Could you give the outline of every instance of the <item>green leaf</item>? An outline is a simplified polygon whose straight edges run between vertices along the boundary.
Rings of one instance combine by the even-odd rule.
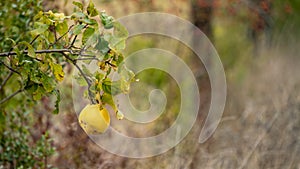
[[[59,104],[61,99],[60,95],[60,91],[58,90],[54,90],[54,94],[56,95],[55,107],[55,111],[54,109],[53,114],[58,114],[59,112]]]
[[[126,38],[124,37],[125,38],[120,38],[113,35],[107,34],[105,34],[104,37],[105,40],[109,42],[111,47],[117,50],[121,50],[125,49],[126,43]]]
[[[101,12],[100,14],[100,18],[103,25],[105,29],[109,29],[113,28],[114,24],[113,25],[114,21],[114,20],[112,16],[108,16],[105,12]]]
[[[80,75],[76,75],[78,76],[74,76],[74,78],[79,85],[80,86],[87,86],[88,85],[85,79],[83,79],[85,78]]]
[[[49,25],[39,22],[35,22],[35,25],[36,29],[32,30],[31,33],[33,36],[36,36],[41,34],[45,32],[49,27]]]
[[[98,12],[94,5],[94,3],[90,0],[89,4],[88,5],[87,10],[88,16],[89,14],[92,18],[93,17],[98,15]]]
[[[122,38],[127,38],[128,36],[128,32],[126,28],[119,22],[114,22],[113,27],[114,25],[114,30],[113,32],[115,37]]]
[[[82,12],[83,10],[83,4],[79,2],[73,1],[73,4],[78,7]]]
[[[19,44],[27,46],[27,51],[28,51],[27,55],[33,58],[35,58],[36,57],[34,49],[31,44],[25,41],[20,42]]]
[[[97,43],[99,38],[100,38],[99,32],[95,30],[95,31],[86,42],[86,46],[91,47],[97,46],[96,45]]]
[[[112,95],[116,95],[122,93],[121,86],[121,81],[117,81],[111,82],[112,81],[105,79],[107,80],[104,80],[102,84],[102,88],[104,92],[109,94]]]
[[[61,36],[65,34],[68,30],[68,26],[67,21],[65,21],[56,25],[56,30]]]
[[[41,79],[42,83],[43,86],[46,91],[46,92],[50,93],[48,92],[52,92],[55,87],[55,83],[53,79],[53,78],[50,77],[44,74]]]
[[[76,19],[74,20],[78,19],[76,20],[87,18],[87,16],[82,12],[76,12],[71,15],[71,19]]]
[[[91,76],[89,77],[93,76],[93,75],[87,67],[83,64],[80,66],[82,66],[82,70],[86,76]]]
[[[125,57],[121,54],[118,55],[114,57],[114,61],[116,62],[116,66],[119,67],[119,65],[123,62],[124,58]]]
[[[125,49],[126,45],[126,39],[121,39],[123,40],[120,40],[116,43],[112,46],[117,50],[121,50]]]
[[[104,79],[105,75],[97,71],[97,72],[94,73],[95,78],[99,81],[102,81]]]
[[[82,40],[82,44],[84,45],[90,37],[94,34],[95,30],[96,29],[92,28],[89,27],[87,28],[86,29],[83,33]]]
[[[45,91],[42,87],[38,86],[37,88],[33,93],[33,100],[40,100],[44,94]]]
[[[97,21],[93,19],[85,18],[84,19],[80,19],[80,21],[84,23],[89,25],[93,25],[97,24]]]
[[[101,98],[101,100],[103,104],[107,104],[111,106],[116,113],[118,109],[117,108],[113,100],[113,99],[112,95],[108,94],[109,93],[104,93]]]
[[[33,70],[33,71],[30,72],[29,77],[30,75],[30,80],[37,84],[41,84],[42,82],[40,80],[39,73],[38,72]]]
[[[55,64],[57,63],[50,62],[50,66],[54,75],[55,79],[59,82],[61,82],[64,78],[64,73],[61,65],[59,64]]]
[[[71,34],[78,35],[79,35],[84,27],[84,25],[76,25],[71,32]]]
[[[55,37],[54,33],[50,32],[49,31],[48,40],[50,43],[54,43],[55,41]]]
[[[101,37],[101,38],[98,39],[98,43],[96,44],[95,48],[103,54],[106,54],[109,50],[109,44],[105,39]]]
[[[16,43],[13,39],[9,38],[5,38],[4,42],[5,41],[9,41],[13,44],[10,46],[16,46]]]

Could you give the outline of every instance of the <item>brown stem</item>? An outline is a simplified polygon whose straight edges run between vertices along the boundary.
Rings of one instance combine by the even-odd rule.
[[[76,61],[81,60],[100,60],[98,58],[94,57],[85,57],[83,58],[77,58]]]
[[[17,71],[15,70],[11,67],[5,64],[4,62],[0,61],[0,63],[1,63],[7,68],[11,71],[20,75],[22,75]]]
[[[62,48],[64,49],[53,49],[41,50],[37,50],[34,52],[39,54],[42,53],[62,53],[66,52],[77,55],[79,54],[75,53],[79,51],[75,50],[68,49]],[[10,55],[17,55],[17,53],[15,52],[3,52],[5,53],[0,53],[0,57],[6,57]],[[28,50],[24,50],[23,53],[27,54],[28,52]]]

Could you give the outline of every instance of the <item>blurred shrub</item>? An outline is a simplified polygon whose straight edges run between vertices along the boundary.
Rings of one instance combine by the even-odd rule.
[[[35,143],[32,139],[29,129],[33,128],[28,111],[32,108],[33,105],[23,97],[19,97],[5,106],[5,110],[2,104],[0,110],[0,168],[41,168],[47,168],[47,157],[54,153],[54,149],[50,145],[51,140],[46,132]],[[0,1],[0,51],[10,51],[11,45],[6,38],[9,37],[17,43],[21,41],[29,41],[31,37],[28,31],[32,29],[32,22],[35,15],[42,9],[41,5],[41,1],[31,0],[12,0],[10,1]],[[14,90],[16,85],[9,80],[5,90]],[[2,83],[7,75],[4,70],[0,70],[2,72],[0,78]],[[4,91],[0,90],[1,95],[0,98],[3,99],[4,95]]]
[[[6,114],[4,123],[5,124],[5,130],[1,132],[0,139],[0,153],[1,151],[0,160],[0,167],[9,168],[46,168],[47,162],[47,158],[55,152],[53,147],[51,147],[51,140],[48,135],[48,133],[46,133],[34,144],[29,131],[30,127],[28,119],[29,113],[21,113],[11,112],[8,114]]]

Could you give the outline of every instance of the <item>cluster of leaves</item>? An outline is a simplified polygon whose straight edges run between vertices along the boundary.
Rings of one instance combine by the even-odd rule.
[[[103,11],[99,12],[91,1],[86,8],[79,2],[72,2],[77,7],[76,10],[71,16],[66,16],[62,13],[53,13],[52,11],[44,12],[41,11],[35,16],[34,29],[30,32],[33,39],[31,42],[24,41],[17,43],[12,39],[7,38],[7,41],[13,46],[10,51],[0,54],[3,65],[9,71],[18,75],[17,79],[19,88],[12,96],[18,93],[25,92],[36,102],[46,95],[56,95],[57,99],[54,113],[58,113],[58,104],[60,100],[59,91],[56,84],[64,79],[64,67],[72,64],[78,69],[79,75],[75,78],[83,85],[88,85],[88,96],[92,104],[100,103],[102,105],[109,104],[117,111],[116,107],[112,100],[112,96],[122,92],[124,93],[128,92],[130,83],[134,80],[134,73],[128,70],[122,62],[124,57],[119,51],[125,48],[125,41],[128,35],[128,33],[126,29]],[[84,61],[87,63],[94,61],[98,61],[99,70],[93,73],[83,64],[79,63]],[[120,80],[114,82],[107,76],[113,71],[118,72],[121,76]],[[9,99],[5,98],[0,103],[1,105]],[[97,19],[101,21],[102,25],[97,22]]]
[[[29,32],[32,27],[32,26],[34,15],[38,13],[38,11],[42,10],[41,4],[42,2],[41,1],[33,0],[19,1],[21,0],[13,0],[9,1],[0,1],[0,51],[6,51],[10,50],[11,46],[11,45],[6,42],[4,38],[8,37],[12,39],[16,42],[24,41],[29,41],[31,37],[30,36],[27,32]]]
[[[1,103],[0,108],[0,168],[29,168],[42,166],[41,161],[54,153],[54,149],[50,144],[51,140],[45,135],[40,139],[35,142],[32,141],[29,130],[30,126],[28,119],[28,108],[30,105],[24,105],[29,101],[23,98],[15,98],[15,100],[5,105]],[[0,51],[11,51],[12,45],[10,42],[18,43],[22,41],[30,41],[31,36],[28,32],[32,29],[33,25],[34,15],[41,10],[41,1],[31,0],[22,1],[16,0],[10,1],[0,1]],[[18,76],[11,68],[5,61],[7,58],[0,57],[0,100],[3,101],[7,94],[16,90],[16,85],[14,79]],[[7,40],[6,37],[10,37],[11,40]]]
[[[93,104],[98,103],[101,105],[109,104],[114,109],[118,115],[117,107],[116,107],[112,98],[115,95],[122,93],[128,93],[129,89],[130,83],[134,81],[134,73],[126,68],[127,67],[123,64],[124,56],[119,51],[125,48],[125,41],[128,36],[127,30],[118,22],[114,21],[113,17],[107,15],[104,11],[100,12],[96,10],[93,4],[89,3],[87,10],[87,14],[93,17],[99,16],[104,29],[105,30],[99,30],[95,20],[91,20],[87,18],[83,11],[84,11],[82,4],[76,2],[72,3],[78,7],[79,11],[74,13],[71,17],[76,19],[80,22],[87,24],[93,23],[92,25],[84,26],[77,25],[76,30],[84,29],[81,42],[84,47],[80,52],[80,60],[84,60],[85,63],[81,65],[82,67],[82,73],[79,69],[79,74],[75,77],[80,85],[88,87],[87,94]],[[92,60],[96,61],[99,68],[96,72],[90,72],[85,65],[90,63]],[[113,81],[109,76],[112,72],[117,72],[120,76],[119,80]]]
[[[0,138],[1,142],[0,149],[2,163],[0,165],[27,168],[44,165],[43,160],[53,153],[50,143],[49,137],[45,135],[36,143],[36,147],[31,146],[29,129],[29,124],[17,120],[31,118],[27,115],[31,113],[35,104],[44,97],[52,96],[56,96],[55,108],[53,113],[59,113],[60,92],[57,85],[65,78],[65,71],[73,65],[79,72],[76,78],[81,86],[87,86],[87,96],[90,100],[92,104],[111,105],[117,113],[117,117],[121,117],[116,107],[112,98],[116,94],[128,92],[130,84],[134,79],[134,75],[132,71],[128,70],[122,62],[124,57],[120,51],[125,48],[125,41],[128,35],[127,30],[104,11],[98,11],[92,2],[85,6],[78,2],[72,2],[75,6],[75,10],[69,17],[62,13],[56,13],[51,11],[43,12],[41,10],[40,1],[31,0],[25,1],[14,0],[12,1],[1,1],[0,20],[0,66]],[[97,62],[98,70],[92,73],[87,66],[92,62]],[[108,76],[114,72],[119,73],[119,80],[113,80]]]

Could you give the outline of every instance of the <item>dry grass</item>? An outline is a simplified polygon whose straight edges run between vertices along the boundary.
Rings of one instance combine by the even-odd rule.
[[[189,134],[179,145],[162,155],[144,159],[132,159],[120,157],[109,153],[94,144],[85,134],[78,125],[76,116],[73,110],[72,100],[70,94],[65,94],[62,112],[58,115],[53,117],[52,123],[56,123],[51,130],[51,135],[54,139],[58,154],[52,158],[52,163],[59,168],[126,168],[130,169],[134,168],[151,169],[155,168],[178,169],[188,168],[189,169],[196,169],[201,168],[205,169],[234,168],[244,169],[249,168],[296,169],[300,169],[300,87],[299,66],[300,60],[297,56],[297,52],[287,49],[274,47],[260,52],[262,56],[246,63],[250,65],[242,66],[246,72],[241,80],[236,80],[240,70],[236,69],[230,70],[228,78],[228,95],[226,107],[222,120],[213,136],[208,141],[203,144],[198,144],[198,137],[209,106],[210,95],[209,93],[210,89],[207,77],[199,79],[200,88],[201,92],[201,109],[199,118]],[[127,2],[122,10],[109,13],[115,16],[123,16],[125,11],[135,12]],[[105,7],[108,11],[118,2],[116,1]],[[182,1],[173,1],[180,3]]]
[[[295,169],[300,167],[299,159],[300,153],[300,89],[300,80],[297,74],[299,59],[285,54],[277,53],[273,55],[267,50],[268,56],[259,58],[252,63],[243,81],[238,83],[233,79],[228,79],[228,98],[225,112],[221,122],[212,138],[203,144],[199,144],[197,141],[201,127],[205,114],[200,115],[197,124],[183,141],[177,146],[166,153],[155,157],[144,159],[133,159],[125,158],[113,155],[98,147],[92,142],[88,138],[78,125],[75,113],[62,113],[55,117],[55,124],[59,123],[59,127],[54,128],[52,135],[55,140],[55,144],[58,149],[58,154],[54,157],[52,162],[60,168],[171,168],[179,169],[184,168],[237,168],[242,169],[251,168],[282,168]],[[209,93],[205,93],[205,86],[202,90],[202,100],[209,100]],[[203,102],[202,106],[201,113],[207,112],[208,106],[207,102]],[[67,103],[66,107],[72,107],[71,103]],[[202,83],[208,80],[202,79]]]

